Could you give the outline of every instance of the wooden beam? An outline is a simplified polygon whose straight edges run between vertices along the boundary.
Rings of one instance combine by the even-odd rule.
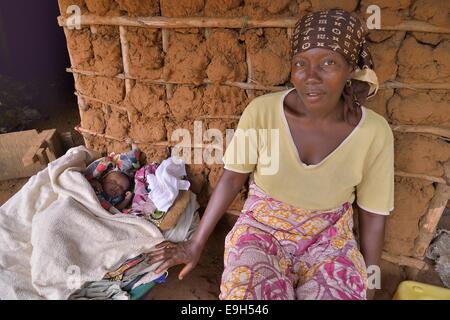
[[[197,17],[179,18],[155,16],[151,17],[106,16],[99,16],[87,14],[88,15],[81,15],[80,20],[80,25],[107,25],[137,27],[176,29],[183,28],[231,28],[240,29],[263,28],[294,28],[299,17],[283,17],[277,18],[253,19],[246,16],[233,18],[207,17]],[[407,31],[437,33],[450,33],[450,27],[446,27],[436,26],[423,21],[415,20],[405,20],[399,24],[390,26],[385,24],[379,29],[374,29],[369,31]],[[60,27],[68,26],[68,18],[61,16],[57,18]]]
[[[277,86],[268,86],[257,83],[253,80],[250,82],[239,82],[227,81],[220,83],[216,83],[208,79],[205,79],[200,83],[205,84],[212,84],[234,86],[246,90],[260,90],[277,92],[291,88],[293,87],[287,85]],[[431,83],[415,84],[408,84],[395,81],[389,81],[380,85],[380,89],[386,89],[405,88],[417,90],[450,90],[450,84],[435,84]],[[145,83],[149,83],[161,85],[174,84],[194,86],[199,85],[192,83],[160,79],[140,79],[120,73],[112,77],[119,79],[130,79]],[[66,68],[67,72],[88,76],[111,77],[98,72],[82,70],[74,68]],[[247,59],[247,63],[251,65],[251,61]]]
[[[399,132],[408,133],[425,133],[443,137],[450,139],[450,129],[441,127],[428,126],[414,125],[390,125],[392,130]]]

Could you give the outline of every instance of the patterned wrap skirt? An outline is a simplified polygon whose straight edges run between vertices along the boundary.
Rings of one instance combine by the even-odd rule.
[[[281,300],[307,299],[312,300],[345,300],[349,299],[366,300],[367,279],[366,266],[353,233],[353,206],[348,202],[337,208],[330,210],[307,210],[295,207],[272,198],[253,182],[249,190],[249,194],[241,214],[236,223],[225,239],[224,270],[222,277],[220,299]]]

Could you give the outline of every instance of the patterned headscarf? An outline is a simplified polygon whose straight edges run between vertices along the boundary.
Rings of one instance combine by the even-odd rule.
[[[364,103],[367,99],[375,95],[378,89],[378,79],[373,69],[374,65],[365,38],[365,31],[360,21],[348,12],[341,9],[332,9],[328,10],[310,13],[302,17],[296,24],[293,35],[292,44],[292,51],[293,55],[314,48],[320,48],[329,49],[338,52],[355,68],[354,75],[352,78],[351,85],[346,85],[343,92],[344,98],[353,102],[353,104],[360,105]]]

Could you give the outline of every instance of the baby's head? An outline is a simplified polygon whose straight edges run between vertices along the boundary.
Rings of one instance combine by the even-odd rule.
[[[101,182],[103,190],[108,196],[115,197],[122,196],[128,191],[130,187],[130,183],[129,179],[127,175],[119,171],[113,171],[104,176]]]

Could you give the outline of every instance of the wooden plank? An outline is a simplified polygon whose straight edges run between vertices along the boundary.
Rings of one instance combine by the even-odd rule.
[[[4,134],[0,134],[0,166],[3,170],[0,170],[0,180],[29,177],[33,175],[44,168],[40,163],[35,163],[27,167],[22,164],[22,157],[27,151],[39,133],[35,130],[24,131]]]
[[[46,131],[42,131],[44,132],[39,133],[34,140],[33,140],[31,145],[22,158],[22,162],[25,167],[30,165],[36,162],[41,160],[38,156],[39,149],[48,147],[47,146],[47,142],[45,141],[49,138],[50,132]],[[40,153],[41,155],[43,153],[41,151]]]
[[[450,194],[450,187],[446,185],[442,184],[438,184],[436,188],[435,194],[430,202],[428,212],[421,218],[419,225],[419,235],[415,240],[413,256],[421,258],[424,257],[427,249],[433,238],[438,224],[447,204]]]
[[[381,258],[386,261],[402,266],[406,266],[421,270],[426,270],[428,269],[428,265],[423,261],[419,259],[405,256],[396,256],[388,253],[384,251]]]

